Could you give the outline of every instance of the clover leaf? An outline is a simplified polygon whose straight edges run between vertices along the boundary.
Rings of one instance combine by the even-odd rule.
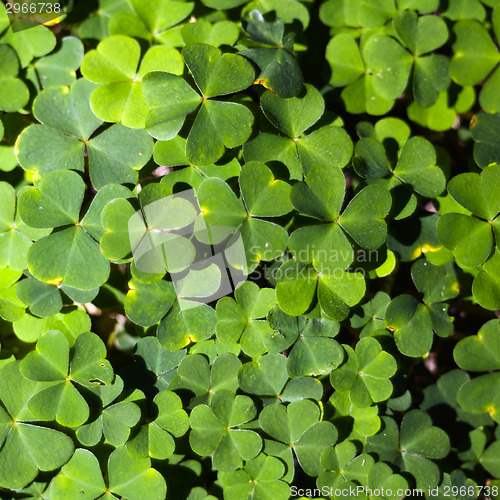
[[[498,116],[486,113],[481,113],[474,116],[471,122],[471,131],[474,142],[474,159],[479,167],[483,168],[491,164],[500,162],[500,155],[498,150],[498,146],[495,140],[497,130],[500,122]]]
[[[499,102],[494,89],[498,84],[500,76],[500,69],[495,69],[500,59],[500,54],[488,31],[476,20],[468,19],[457,22],[454,26],[456,40],[453,46],[454,55],[451,60],[450,73],[454,81],[460,85],[474,85],[486,79],[479,98],[482,107],[485,111],[493,113],[499,111]],[[475,56],[476,52],[481,54],[480,59]]]
[[[193,354],[186,357],[179,365],[176,376],[169,386],[170,390],[186,389],[192,392],[196,397],[194,402],[205,403],[210,402],[214,395],[221,391],[236,393],[238,386],[237,376],[241,363],[235,355],[230,353],[226,353],[218,355],[210,365],[205,357],[199,354]]]
[[[169,140],[176,136],[184,123],[185,117],[201,105],[188,137],[186,145],[186,153],[190,163],[197,165],[208,165],[215,162],[223,155],[225,148],[234,148],[244,143],[250,135],[253,118],[249,110],[242,104],[220,101],[213,98],[239,92],[252,84],[255,75],[251,66],[243,57],[232,54],[224,54],[217,48],[207,44],[191,44],[183,50],[182,56],[200,92],[201,96],[182,78],[170,73],[155,71],[145,77],[143,85],[146,101],[151,109],[146,120],[146,128],[153,137],[163,140]],[[212,125],[218,133],[212,136],[211,141],[202,141],[201,137]],[[221,125],[226,122],[231,124],[229,131]]]
[[[228,297],[222,298],[218,303],[216,308],[217,320],[216,333],[218,346],[221,350],[225,344],[234,345],[234,349],[241,350],[250,357],[256,357],[265,352],[265,338],[272,329],[267,321],[262,319],[266,317],[269,310],[276,302],[274,290],[267,288],[260,289],[255,283],[245,282],[235,290],[235,300]]]
[[[109,29],[112,35],[116,35],[120,34],[135,37],[146,38],[149,42],[153,39],[159,42],[167,44],[174,31],[172,28],[188,16],[192,11],[194,6],[194,2],[186,2],[173,0],[161,1],[156,0],[145,5],[144,3],[138,0],[133,0],[129,3],[131,10],[118,11],[113,15],[109,22]]]
[[[141,52],[139,43],[130,37],[119,35],[115,35],[102,40],[97,48],[87,53],[84,58],[81,67],[82,75],[92,82],[101,85],[94,90],[90,98],[90,104],[95,114],[102,120],[114,123],[120,122],[126,126],[140,129],[144,127],[148,108],[142,90],[141,82],[144,76],[151,71],[166,71],[175,74],[182,74],[184,65],[180,54],[173,48],[162,46],[151,47],[141,60]]]
[[[137,433],[127,444],[127,449],[133,456],[142,457],[150,457],[156,459],[164,460],[170,457],[175,451],[175,443],[172,436],[179,437],[185,434],[189,427],[189,418],[187,414],[183,409],[182,401],[178,395],[170,391],[162,391],[155,396],[153,403],[153,414],[156,418],[152,417],[152,421],[141,426]]]
[[[261,453],[255,458],[246,462],[244,468],[233,472],[221,472],[220,479],[225,489],[225,494],[228,500],[236,500],[261,497],[265,498],[269,496],[278,500],[286,500],[289,496],[289,487],[285,482],[281,480],[285,472],[285,468],[282,462],[277,458]]]
[[[117,376],[112,384],[91,387],[90,390],[98,395],[103,407],[98,409],[99,413],[97,418],[79,427],[76,432],[76,436],[81,443],[86,446],[95,446],[100,442],[103,434],[107,442],[116,447],[124,445],[129,438],[131,428],[137,424],[141,416],[140,408],[134,402],[126,400],[118,401],[124,387],[124,383],[122,378]]]
[[[350,391],[351,401],[358,407],[362,408],[381,401],[387,400],[393,392],[393,386],[389,379],[395,374],[397,366],[393,357],[382,349],[381,345],[373,337],[365,337],[358,342],[355,350],[347,345],[343,346],[347,354],[346,362],[330,373],[330,381],[335,390]]]
[[[8,363],[0,368],[0,400],[3,404],[0,408],[0,485],[5,488],[12,489],[18,489],[27,485],[34,480],[40,471],[49,471],[57,469],[69,460],[73,453],[74,447],[72,439],[62,432],[35,424],[36,419],[28,408],[28,401],[41,390],[40,384],[31,381],[22,376],[18,362],[14,361]]]
[[[61,41],[59,46],[55,52],[43,57],[34,63],[34,67],[36,71],[42,87],[45,88],[56,85],[65,85],[70,86],[77,80],[76,72],[79,68],[84,56],[84,48],[82,43],[77,37],[64,37]]]
[[[266,342],[270,351],[284,351],[290,349],[287,358],[287,371],[290,378],[315,375],[324,375],[336,369],[343,360],[344,354],[340,345],[333,338],[339,333],[339,323],[325,318],[315,318],[307,319],[301,316],[297,317],[287,315],[277,307],[273,307],[269,315],[269,320],[272,328],[277,331],[269,336]]]
[[[302,180],[302,171],[305,176],[312,168],[319,164],[328,164],[342,168],[346,166],[351,158],[353,149],[352,142],[346,132],[335,123],[323,127],[313,131],[309,135],[304,135],[322,116],[324,109],[324,102],[317,90],[309,85],[305,85],[304,91],[295,97],[285,98],[276,97],[272,92],[266,90],[261,99],[261,107],[265,115],[271,123],[288,137],[281,137],[264,132],[244,145],[244,156],[247,162],[254,161],[268,162],[273,161],[281,161],[287,166],[291,179]]]
[[[12,186],[5,182],[0,182],[0,192],[1,196],[0,200],[0,267],[8,267],[15,271],[23,271],[27,266],[27,257],[29,249],[32,245],[32,241],[16,223],[18,217],[17,210],[17,199],[16,192]]]
[[[284,24],[281,18],[272,23],[266,22],[261,12],[257,9],[249,11],[242,24],[243,31],[253,40],[265,46],[264,47],[245,49],[239,53],[260,67],[260,73],[255,82],[261,84],[281,98],[290,98],[295,96],[301,91],[303,84],[303,77],[299,66],[293,56],[293,36],[284,35]]]
[[[50,228],[69,226],[59,232],[55,232],[37,241],[30,249],[28,257],[28,266],[32,275],[41,281],[58,285],[62,283],[72,287],[84,290],[91,290],[103,284],[109,276],[109,263],[99,250],[99,246],[86,229],[83,220],[80,224],[80,211],[84,195],[85,185],[78,173],[68,170],[50,172],[38,182],[37,186],[23,191],[19,199],[19,209],[21,217],[36,228]]]
[[[417,488],[426,489],[435,487],[439,481],[439,470],[437,466],[431,459],[439,459],[447,456],[450,449],[450,444],[448,436],[443,430],[432,425],[432,421],[428,414],[420,410],[412,410],[405,415],[401,424],[400,440],[401,458],[403,469],[412,473],[416,480]]]
[[[430,350],[433,339],[433,325],[430,312],[425,306],[409,295],[404,294],[393,299],[386,309],[384,320],[387,328],[394,332],[394,337],[396,345],[401,353],[407,356],[416,357],[425,355]]]
[[[400,474],[394,474],[391,468],[383,462],[375,462],[372,456],[364,453],[354,458],[356,450],[351,441],[346,441],[335,447],[325,450],[322,456],[322,464],[327,470],[318,477],[318,486],[346,491],[351,491],[350,488],[357,489],[355,481],[359,481],[368,491],[379,491],[377,498],[393,499],[398,498],[397,491],[405,491],[408,485],[405,479]]]
[[[448,190],[452,197],[463,207],[470,211],[471,215],[455,212],[444,214],[437,223],[439,240],[453,252],[455,259],[459,265],[470,267],[477,267],[484,263],[492,253],[496,241],[496,245],[500,250],[500,242],[499,229],[500,220],[498,216],[500,212],[500,185],[498,181],[500,177],[500,166],[492,165],[483,169],[481,174],[470,173],[458,175],[451,180],[448,186]],[[473,246],[469,243],[474,240]]]
[[[56,476],[50,486],[50,498],[61,499],[71,495],[90,500],[98,498],[105,498],[107,494],[112,498],[111,492],[118,496],[132,498],[140,495],[146,500],[159,500],[165,498],[167,486],[163,476],[155,469],[151,467],[151,461],[147,458],[136,458],[131,456],[125,447],[119,447],[110,454],[107,464],[107,487],[97,458],[91,451],[79,448],[75,452],[72,458],[61,470],[60,474]]]
[[[21,110],[28,102],[30,95],[29,90],[25,83],[17,77],[19,69],[19,62],[15,51],[9,46],[5,44],[0,44],[0,84],[3,90],[0,99],[0,110],[5,111],[12,112]]]
[[[227,183],[218,178],[208,178],[201,183],[197,192],[199,202],[208,228],[213,228],[212,237],[215,243],[228,236],[227,232],[233,227],[235,235],[237,230],[241,235],[246,252],[247,264],[236,262],[237,267],[243,265],[245,271],[250,272],[254,270],[261,260],[270,261],[282,256],[286,247],[287,233],[285,229],[272,222],[258,218],[261,213],[271,217],[288,213],[291,208],[286,195],[290,189],[286,182],[272,179],[272,175],[268,167],[262,164],[252,163],[242,167],[245,172],[240,183],[240,187],[243,200],[238,199]],[[260,200],[260,193],[262,189],[268,189],[279,197],[276,205],[271,207],[268,201]],[[219,237],[220,227],[228,228]],[[258,185],[260,190],[254,191]],[[233,242],[231,238],[228,245]],[[252,212],[256,214],[254,218]]]
[[[110,183],[132,183],[137,181],[138,176],[136,171],[145,165],[152,155],[152,140],[144,131],[131,129],[120,125],[113,126],[96,136],[93,135],[102,123],[92,112],[88,99],[97,86],[81,78],[75,82],[70,88],[57,86],[49,88],[40,93],[34,103],[34,114],[41,123],[27,127],[19,137],[18,146],[18,161],[26,171],[39,172],[42,177],[50,172],[63,169],[71,169],[83,172],[87,154],[92,185],[98,190]]]
[[[190,416],[190,423],[192,430],[189,438],[192,449],[202,457],[213,453],[212,461],[215,468],[221,471],[230,471],[235,470],[241,466],[243,460],[247,461],[257,456],[262,447],[262,440],[256,432],[239,428],[244,424],[254,419],[257,415],[257,411],[253,402],[249,397],[241,395],[235,396],[232,392],[222,390],[212,397],[210,407],[202,404],[194,407]]]
[[[21,370],[24,376],[34,381],[55,382],[39,392],[30,399],[29,406],[31,413],[41,420],[55,420],[62,425],[69,427],[76,427],[84,423],[89,418],[89,407],[77,386],[90,387],[96,384],[106,384],[112,382],[113,374],[111,366],[105,358],[105,347],[102,341],[94,334],[89,332],[81,334],[75,341],[71,358],[69,344],[64,334],[58,331],[49,331],[42,335],[37,342],[36,349],[25,357],[21,365]]]
[[[323,470],[320,461],[321,454],[325,448],[334,445],[337,440],[337,430],[331,422],[320,421],[320,412],[318,406],[310,400],[303,400],[290,403],[287,407],[281,404],[272,404],[265,407],[259,415],[259,424],[265,432],[275,439],[292,447],[298,461],[305,472],[310,475],[316,475]]]

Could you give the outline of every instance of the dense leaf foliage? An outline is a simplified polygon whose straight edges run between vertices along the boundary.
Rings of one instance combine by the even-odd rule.
[[[15,16],[0,2],[0,498],[12,499],[249,500],[352,497],[391,500],[423,496],[461,499],[500,497],[500,0],[82,0],[50,22],[33,15],[36,1],[23,0]]]

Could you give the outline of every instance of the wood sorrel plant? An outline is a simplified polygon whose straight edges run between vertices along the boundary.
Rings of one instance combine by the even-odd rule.
[[[500,130],[500,8],[498,0],[106,0],[64,3],[63,14],[47,25],[32,23],[31,0],[0,3],[0,497],[8,499],[253,500],[352,496],[390,500],[415,496],[461,499],[500,498]]]

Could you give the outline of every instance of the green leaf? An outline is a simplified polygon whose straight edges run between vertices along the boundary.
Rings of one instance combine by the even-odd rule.
[[[180,349],[187,346],[192,343],[199,342],[210,338],[215,331],[216,323],[217,322],[215,313],[213,309],[205,304],[201,304],[197,307],[181,311],[177,303],[176,303],[164,319],[160,322],[157,332],[158,339],[165,348],[172,350]]]
[[[21,281],[16,288],[16,293],[18,297],[25,305],[29,307],[32,314],[41,317],[47,317],[58,313],[62,307],[62,300],[59,291],[55,287],[38,281],[32,278],[28,278],[28,279]]]
[[[357,304],[363,298],[366,288],[365,279],[362,273],[356,272],[346,272],[338,273],[326,274],[319,277],[318,282],[318,300],[322,310],[329,318],[340,321],[346,318],[349,313],[349,308]]]
[[[457,364],[462,368],[469,371],[487,371],[500,369],[500,326],[498,320],[493,319],[483,325],[476,336],[470,336],[463,339],[457,344],[454,350],[454,358]]]
[[[250,394],[255,394],[261,396],[278,396],[282,391],[288,379],[288,375],[286,370],[287,360],[285,356],[278,354],[269,353],[260,357],[255,360],[244,364],[240,369],[238,373],[238,382],[242,390]]]
[[[93,110],[100,119],[113,123],[120,122],[124,125],[135,128],[144,128],[148,107],[145,101],[141,86],[141,80],[148,73],[152,71],[164,71],[182,75],[183,69],[183,64],[180,54],[173,48],[161,46],[156,46],[149,49],[139,67],[140,57],[140,46],[138,42],[128,36],[116,35],[104,39],[97,47],[86,54],[82,62],[81,71],[84,77],[91,81],[102,85],[93,92],[90,101]]]
[[[39,25],[32,26],[28,29],[17,31],[9,30],[4,37],[3,41],[12,47],[16,52],[22,68],[26,68],[31,61],[35,58],[41,57],[51,52],[56,47],[56,38],[52,31],[45,26]]]
[[[130,498],[136,497],[138,495],[144,495],[144,499],[157,500],[165,498],[167,486],[164,478],[156,469],[152,468],[150,460],[146,458],[141,459],[133,457],[129,454],[126,447],[120,447],[111,453],[108,463],[109,489],[118,495]]]
[[[430,350],[433,339],[432,323],[429,311],[423,304],[419,304],[412,296],[403,294],[393,299],[387,308],[384,319],[387,328],[394,332],[394,337],[396,345],[401,353],[407,356],[414,357],[419,357],[424,355]]]
[[[60,285],[63,281],[68,286],[84,290],[90,290],[100,287],[108,278],[110,269],[109,262],[101,253],[98,245],[81,227],[75,226],[50,235],[36,242],[30,249],[28,256],[28,266],[33,276],[42,282]]]
[[[294,316],[302,314],[308,310],[315,295],[317,284],[317,273],[315,269],[310,266],[301,263],[291,259],[278,269],[276,276],[276,295],[279,306],[285,313]]]
[[[186,149],[187,159],[193,164],[203,166],[209,165],[215,162],[224,154],[225,148],[231,149],[242,145],[249,138],[252,131],[253,115],[247,107],[238,103],[207,100],[202,104],[192,128],[189,134]],[[206,130],[216,131],[218,134],[210,135],[210,140],[206,139]]]
[[[359,77],[363,75],[365,69],[357,43],[351,35],[347,33],[341,33],[332,38],[329,43],[326,50],[326,58],[330,64],[332,70],[332,74],[330,80],[330,84],[335,87],[344,87],[356,81]]]
[[[391,207],[391,198],[388,191],[378,186],[368,186],[358,193],[349,204],[340,218],[339,223],[353,238],[362,248],[374,249],[380,247],[385,241],[387,233],[387,227],[384,219],[388,214]]]
[[[471,124],[471,131],[474,142],[474,158],[479,167],[483,168],[490,164],[500,162],[500,155],[496,141],[495,142],[496,132],[500,126],[500,120],[496,115],[492,115],[485,113],[481,113],[473,117]]]
[[[309,171],[305,178],[305,182],[298,183],[293,186],[291,196],[291,200],[296,210],[307,215],[327,221],[334,221],[339,217],[344,198],[345,190],[345,182],[344,175],[341,170],[336,168],[325,165],[318,165]]]
[[[21,110],[28,102],[30,95],[28,88],[24,82],[17,77],[19,69],[19,63],[14,50],[7,45],[0,44],[0,84],[3,90],[0,99],[0,107],[1,111],[14,112]]]
[[[84,48],[82,43],[77,37],[66,37],[61,40],[60,46],[55,52],[42,58],[34,64],[36,70],[43,88],[45,88],[56,85],[71,85],[76,79],[76,73],[83,59],[84,53]]]
[[[450,442],[448,436],[445,431],[432,425],[431,418],[424,412],[420,410],[412,410],[404,416],[401,426],[400,443],[402,454],[402,459],[405,469],[413,474],[416,479],[416,483],[418,488],[426,489],[435,487],[438,483],[439,479],[439,471],[437,465],[427,459],[437,459],[446,457],[450,450]]]
[[[438,221],[437,228],[439,238],[443,245],[453,251],[454,258],[459,265],[470,267],[477,267],[484,263],[491,253],[494,245],[493,236],[490,224],[474,217],[462,214],[454,213],[446,213]]]
[[[434,197],[442,193],[446,184],[446,180],[443,171],[436,164],[436,155],[434,147],[426,140],[420,137],[414,137],[407,141],[401,150],[399,155],[398,162],[394,170],[394,174],[404,182],[409,184],[421,195],[427,197]]]
[[[373,337],[367,337],[359,340],[355,351],[348,346],[343,346],[348,355],[347,361],[339,368],[330,374],[330,380],[334,388],[343,391],[349,390],[353,404],[361,408],[390,398],[394,387],[389,379],[396,373],[396,362],[392,356],[383,350],[380,344]]]
[[[174,138],[178,133],[182,127],[186,116],[197,108],[202,99],[182,77],[173,74],[155,71],[147,74],[143,80],[142,87],[147,104],[151,109],[148,114],[146,120],[146,127],[149,133],[154,137],[161,140],[167,141]]]
[[[252,66],[243,57],[233,54],[223,54],[218,48],[205,44],[193,44],[183,48],[182,55],[187,66],[192,75],[197,86],[204,97],[208,98],[236,93],[249,87],[252,83],[254,79],[254,72]]]
[[[486,29],[476,21],[472,20],[465,20],[457,22],[454,26],[454,31],[456,36],[456,40],[453,46],[454,55],[451,60],[450,69],[450,73],[453,80],[460,85],[465,86],[475,85],[486,78],[495,67],[500,60],[500,55],[497,48],[491,39],[489,34]]]
[[[457,202],[475,215],[492,222],[500,212],[500,186],[498,183],[500,179],[500,166],[494,165],[484,168],[480,175],[472,173],[463,174],[455,176],[450,182],[448,186],[448,190],[451,195]]]
[[[291,186],[284,181],[275,179],[271,171],[265,164],[258,162],[251,162],[246,164],[242,167],[239,180],[243,199],[249,214],[260,217],[273,217],[288,214],[292,209],[292,205],[290,201]]]
[[[80,210],[84,195],[85,185],[81,177],[74,172],[65,170],[48,173],[35,187],[25,191],[19,196],[19,214],[29,226],[40,228],[52,228],[77,223],[80,217]]]
[[[500,284],[498,279],[500,266],[500,251],[497,249],[492,257],[484,264],[483,269],[476,277],[473,283],[472,290],[474,297],[480,305],[486,309],[492,310],[496,310],[499,308],[500,300]]]
[[[412,59],[410,54],[397,42],[391,37],[384,35],[375,35],[366,42],[363,48],[363,56],[369,70],[373,73],[374,77],[372,81],[374,90],[383,98],[389,100],[394,100],[403,92],[407,84],[410,74],[412,66]]]
[[[305,91],[299,96],[286,99],[281,98],[275,95],[270,91],[266,91],[261,98],[261,107],[268,120],[279,130],[293,139],[300,137],[301,134],[314,125],[322,116],[325,108],[324,101],[321,95],[313,86],[306,84]]]
[[[412,265],[412,278],[416,287],[423,295],[424,302],[429,305],[447,300],[458,296],[458,283],[451,275],[446,273],[446,271],[443,267],[434,265],[425,259],[419,259]]]
[[[61,498],[68,495],[77,496],[85,500],[92,500],[105,493],[106,489],[98,460],[90,451],[81,448],[76,450],[72,458],[62,469],[60,473],[52,482],[50,486],[50,493],[53,498]]]
[[[190,436],[190,443],[193,451],[203,456],[213,453],[213,466],[222,471],[236,470],[241,465],[242,461],[254,458],[260,451],[262,447],[262,441],[259,435],[252,431],[239,429],[239,426],[253,419],[257,412],[251,399],[242,395],[235,396],[227,391],[221,391],[212,398],[212,409],[205,405],[197,405],[190,414],[190,423],[192,430]]]
[[[125,301],[125,311],[128,317],[136,324],[146,327],[156,324],[162,319],[171,308],[176,298],[176,294],[172,283],[162,280],[149,284],[143,284],[138,281],[132,281],[129,286],[130,290],[127,294]]]
[[[185,45],[189,45],[199,43],[205,43],[217,47],[224,45],[232,46],[237,40],[239,36],[239,31],[237,26],[234,22],[228,21],[221,21],[211,24],[202,20],[198,20],[195,22],[191,22],[183,25],[180,31],[181,38]]]

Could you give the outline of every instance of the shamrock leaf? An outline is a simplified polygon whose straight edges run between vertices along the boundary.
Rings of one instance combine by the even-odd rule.
[[[476,336],[470,336],[463,339],[455,346],[454,353],[454,358],[457,364],[462,368],[469,371],[483,371],[500,370],[500,325],[498,320],[493,319],[483,325]]]
[[[176,375],[178,366],[186,356],[186,350],[182,350],[170,351],[162,347],[156,337],[146,337],[138,340],[135,356],[138,361],[138,365],[143,367],[141,371],[146,371],[149,379],[153,374],[154,382],[154,386],[160,390],[165,390]]]
[[[85,55],[81,68],[82,75],[89,80],[101,85],[91,93],[90,104],[95,114],[102,120],[114,123],[120,122],[124,125],[135,128],[144,128],[148,108],[142,90],[142,78],[151,71],[164,71],[182,75],[183,69],[183,62],[179,53],[173,48],[162,46],[151,47],[141,60],[140,44],[128,36],[116,35],[104,39],[96,48]]]
[[[236,500],[254,498],[265,498],[270,496],[275,499],[282,500],[289,498],[290,488],[282,479],[285,472],[285,468],[282,462],[277,458],[261,453],[255,458],[246,462],[244,468],[231,472],[221,472],[220,479],[224,487],[224,493],[228,500]]]
[[[179,437],[185,434],[189,427],[189,418],[182,406],[182,402],[178,395],[170,391],[162,391],[155,396],[153,403],[153,410],[156,418],[151,417],[151,422],[141,426],[136,436],[127,443],[127,448],[131,455],[139,457],[145,457],[149,456],[155,459],[164,460],[170,457],[175,451],[175,443],[172,436]]]
[[[344,356],[341,346],[333,338],[339,333],[339,323],[325,318],[315,318],[307,319],[303,317],[295,317],[287,315],[277,307],[270,310],[269,319],[272,328],[278,331],[268,336],[267,343],[270,349],[283,351],[291,349],[287,357],[287,371],[290,378],[296,378],[302,376],[323,375],[335,370],[342,361]]]
[[[28,257],[28,266],[32,275],[40,281],[59,285],[63,282],[68,286],[84,290],[90,290],[98,287],[105,282],[109,274],[109,262],[100,252],[98,244],[87,231],[84,223],[79,222],[79,214],[84,195],[85,185],[78,173],[67,170],[62,170],[49,173],[38,182],[37,186],[23,191],[19,199],[19,211],[22,218],[30,223],[31,227],[44,228],[51,228],[63,226],[69,226],[61,231],[53,233],[37,241],[30,249]]]
[[[495,91],[500,75],[500,71],[497,67],[500,58],[500,54],[497,47],[491,38],[486,28],[475,20],[467,19],[455,23],[454,30],[457,39],[453,45],[453,55],[450,66],[450,73],[453,80],[461,86],[471,86],[486,80],[480,94],[480,102],[483,109],[488,112],[495,113],[499,110],[499,101]],[[476,56],[481,53],[481,57]]]
[[[105,358],[106,354],[104,343],[93,333],[83,333],[76,339],[71,358],[69,344],[64,334],[57,331],[49,331],[41,336],[37,343],[36,350],[28,354],[23,360],[21,367],[22,374],[31,380],[53,382],[48,388],[44,389],[31,398],[29,404],[30,411],[38,418],[42,420],[55,420],[62,425],[70,427],[76,427],[84,423],[89,418],[89,406],[77,388],[78,386],[89,387],[99,383],[106,384],[112,382],[113,374],[111,366]]]
[[[70,88],[57,86],[46,89],[39,94],[34,104],[34,114],[41,123],[27,127],[19,137],[18,148],[18,161],[25,170],[40,173],[42,177],[50,172],[65,169],[71,169],[83,172],[87,151],[91,181],[95,188],[100,189],[110,183],[133,183],[137,181],[138,176],[136,171],[145,165],[152,155],[152,141],[146,132],[128,128],[118,124],[113,126],[96,136],[92,136],[103,122],[93,114],[88,101],[96,86],[81,78],[75,82]]]
[[[192,410],[190,417],[190,423],[192,430],[189,437],[191,448],[198,454],[202,456],[213,454],[212,463],[217,470],[224,471],[230,471],[235,470],[241,466],[242,460],[247,461],[257,456],[262,447],[262,440],[258,434],[253,431],[238,428],[242,425],[254,419],[257,413],[254,403],[249,397],[241,395],[236,396],[228,391],[221,391],[212,397],[211,406],[199,405]]]
[[[238,386],[237,376],[241,363],[235,355],[230,353],[218,355],[213,362],[211,367],[204,356],[197,354],[192,354],[188,356],[182,361],[177,370],[177,375],[172,381],[169,387],[170,390],[186,389],[192,392],[196,397],[195,402],[205,403],[210,402],[214,395],[221,391],[236,393]]]
[[[272,23],[265,22],[262,12],[256,9],[249,12],[242,24],[243,29],[251,39],[267,46],[268,47],[245,49],[239,53],[257,65],[261,71],[255,83],[261,84],[281,98],[288,98],[296,96],[301,90],[303,85],[303,77],[299,66],[293,56],[293,39],[290,35],[284,36],[284,22],[280,19]]]
[[[483,169],[481,174],[470,173],[458,175],[451,180],[448,186],[448,190],[452,197],[463,207],[470,211],[472,215],[467,215],[453,212],[444,214],[439,220],[437,226],[439,238],[444,245],[452,251],[456,261],[460,266],[477,267],[484,263],[491,254],[495,244],[500,250],[500,220],[498,216],[500,212],[500,190],[498,181],[500,177],[500,166],[493,165]],[[475,241],[472,246],[471,241]]]
[[[439,483],[439,470],[437,466],[431,459],[439,459],[447,456],[450,449],[450,444],[448,436],[445,431],[432,425],[432,421],[428,414],[420,410],[412,410],[405,415],[401,424],[400,442],[402,469],[408,471],[415,477],[417,488],[425,489],[434,488]]]
[[[448,70],[449,62],[445,56],[435,54],[425,55],[436,50],[447,42],[448,32],[446,24],[440,17],[433,15],[418,17],[414,11],[408,11],[401,11],[396,14],[393,20],[394,27],[404,46],[414,54],[415,58],[414,62],[413,93],[418,104],[425,108],[435,103],[440,92],[445,91],[448,87],[451,81]]]
[[[423,295],[424,303],[428,306],[432,321],[434,331],[440,336],[446,337],[453,332],[453,324],[447,313],[448,306],[443,304],[443,301],[456,297],[459,291],[459,287],[455,278],[446,272],[444,268],[440,266],[436,266],[424,259],[419,259],[412,265],[412,278],[416,287]]]
[[[171,29],[188,16],[192,11],[194,6],[194,2],[186,2],[173,0],[161,1],[155,0],[146,5],[139,0],[132,0],[129,4],[132,10],[117,11],[109,21],[109,29],[112,35],[120,34],[135,37],[144,38],[151,42],[153,40],[169,45],[170,39],[175,29]]]
[[[76,80],[76,72],[80,66],[84,56],[84,48],[82,43],[77,37],[66,37],[61,40],[60,45],[54,52],[38,60],[33,65],[37,73],[43,89],[55,85],[64,85],[71,86]]]
[[[290,403],[287,407],[281,404],[271,404],[263,409],[259,417],[259,423],[263,430],[276,440],[291,446],[304,472],[310,475],[318,475],[323,469],[319,460],[324,449],[334,445],[337,440],[337,431],[331,422],[319,421],[320,415],[318,406],[310,400],[302,400]]]
[[[20,111],[28,102],[30,94],[28,88],[24,82],[18,78],[19,64],[16,53],[10,46],[4,44],[0,44],[0,84],[3,90],[0,99],[0,110],[10,112]]]
[[[481,113],[474,116],[470,125],[472,136],[474,140],[474,158],[478,166],[482,168],[494,163],[500,163],[500,154],[498,150],[498,146],[495,140],[496,132],[499,127],[500,121],[498,116],[486,113]]]
[[[180,130],[187,115],[199,108],[198,113],[187,139],[186,148],[187,157],[190,163],[202,166],[212,164],[224,154],[225,148],[234,148],[243,144],[250,136],[253,119],[251,112],[243,105],[238,103],[215,100],[213,98],[239,92],[252,84],[255,75],[251,66],[243,57],[232,54],[223,54],[218,48],[205,44],[192,44],[183,49],[182,56],[200,92],[201,96],[182,78],[172,74],[154,71],[144,79],[143,87],[146,100],[151,110],[146,119],[146,126],[151,135],[162,140],[172,139]],[[217,135],[212,135],[210,142],[201,139],[208,129],[217,131]]]
[[[31,381],[22,376],[20,370],[18,362],[14,361],[6,364],[0,368],[0,400],[2,404],[0,411],[0,484],[3,488],[14,489],[22,488],[34,480],[40,471],[49,471],[57,469],[69,460],[74,450],[72,439],[64,433],[34,424],[36,419],[28,409],[28,401],[41,389],[40,384]]]
[[[44,56],[52,51],[56,45],[56,38],[53,32],[48,28],[39,24],[35,25],[31,24],[29,29],[14,30],[12,29],[8,30],[3,38],[2,42],[11,46],[17,54],[21,67],[25,69],[33,59]]]
[[[246,161],[255,161],[268,162],[274,160],[282,161],[288,168],[291,179],[302,180],[301,170],[305,175],[318,164],[328,164],[342,168],[347,165],[352,155],[352,142],[346,132],[335,123],[318,129],[307,135],[302,134],[317,122],[323,113],[324,109],[324,102],[320,95],[313,87],[306,85],[304,91],[296,97],[286,98],[275,97],[270,91],[265,92],[261,99],[261,108],[268,119],[275,127],[288,136],[288,138],[262,133],[244,146],[244,154]]]
[[[33,315],[41,317],[48,317],[58,313],[62,307],[62,301],[61,296],[57,288],[51,285],[39,281],[33,278],[28,278],[20,282],[16,288],[16,293],[19,299],[28,307]]]
[[[52,482],[50,488],[51,498],[58,499],[72,495],[86,499],[93,500],[99,497],[105,498],[110,492],[121,497],[133,498],[140,494],[145,500],[159,500],[165,498],[166,492],[166,482],[162,475],[152,467],[149,458],[135,458],[129,454],[126,447],[120,447],[113,451],[109,457],[107,465],[107,478],[108,486],[106,486],[98,459],[91,451],[84,449],[77,449],[69,462],[62,468],[60,473]]]
[[[214,309],[205,304],[201,304],[194,308],[181,310],[177,301],[170,311],[158,325],[157,334],[158,339],[165,348],[173,350],[185,347],[192,343],[199,342],[211,338],[216,329],[217,318]]]
[[[230,230],[234,227],[233,235],[240,234],[246,251],[247,266],[244,270],[250,272],[254,270],[261,260],[268,261],[273,260],[283,255],[286,245],[287,233],[285,229],[273,223],[252,216],[248,211],[253,209],[259,214],[259,205],[255,206],[256,200],[253,186],[246,178],[252,175],[250,171],[255,167],[255,171],[260,173],[265,184],[269,183],[271,173],[265,165],[253,164],[248,167],[249,173],[244,175],[243,180],[240,185],[242,196],[247,206],[236,196],[226,182],[216,178],[210,178],[203,181],[200,185],[197,192],[199,203],[204,215],[204,219],[209,229],[212,228],[212,238],[218,243],[227,237]],[[271,186],[278,185],[277,191],[280,192],[281,205],[274,210],[264,204],[263,213],[282,213],[290,209],[284,195],[288,190],[283,182],[271,182]],[[244,263],[234,262],[234,266],[240,266]],[[226,248],[226,252],[232,242],[231,238]],[[220,236],[221,228],[227,228]],[[228,260],[231,264],[231,256]]]
[[[394,332],[394,338],[399,351],[406,356],[417,357],[425,355],[431,349],[433,338],[433,326],[429,310],[410,295],[403,294],[393,299],[386,309],[384,320],[387,328]]]
[[[350,391],[351,402],[358,407],[363,408],[375,403],[389,399],[393,391],[393,385],[389,379],[396,373],[396,362],[390,354],[382,350],[381,346],[373,337],[367,337],[359,340],[354,351],[350,346],[343,345],[348,357],[345,363],[330,373],[330,381],[335,390]]]
[[[221,298],[216,306],[217,322],[216,330],[217,342],[221,348],[225,345],[234,345],[235,351],[240,349],[250,357],[257,357],[265,352],[265,338],[272,329],[265,319],[269,310],[276,302],[274,289],[265,288],[261,289],[254,283],[246,281],[235,290],[235,300],[228,297]]]
[[[112,384],[91,387],[90,390],[98,395],[102,403],[102,408],[99,408],[99,414],[96,419],[81,426],[76,430],[76,435],[81,444],[88,446],[94,446],[99,443],[103,435],[107,442],[116,447],[123,446],[129,437],[131,428],[137,424],[141,416],[140,408],[134,402],[125,400],[117,401],[124,388],[123,378],[117,376]]]

